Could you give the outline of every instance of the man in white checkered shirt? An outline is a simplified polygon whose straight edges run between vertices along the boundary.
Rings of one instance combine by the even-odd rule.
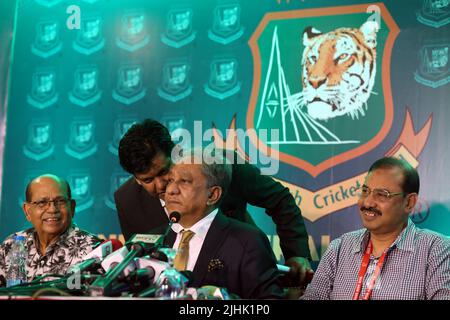
[[[382,158],[371,166],[361,189],[358,205],[364,229],[344,234],[339,238],[332,241],[322,258],[312,281],[301,298],[307,300],[338,299],[407,300],[424,300],[441,299],[450,300],[450,239],[431,231],[417,228],[408,217],[417,203],[419,188],[419,177],[417,171],[404,161],[394,158]]]

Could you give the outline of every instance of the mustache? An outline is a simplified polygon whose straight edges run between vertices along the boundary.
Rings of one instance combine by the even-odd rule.
[[[364,206],[360,208],[360,211],[369,211],[379,215],[382,215],[381,211],[375,208],[371,207],[366,207]]]

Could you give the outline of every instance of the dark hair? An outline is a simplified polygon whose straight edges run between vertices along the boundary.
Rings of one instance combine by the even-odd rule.
[[[407,194],[412,193],[419,193],[420,183],[419,176],[417,170],[404,160],[392,157],[384,157],[374,162],[369,169],[369,173],[377,169],[388,169],[397,167],[401,169],[404,177],[403,182],[401,186],[403,192]]]
[[[147,119],[140,123],[134,124],[123,136],[119,144],[118,152],[120,164],[124,170],[131,174],[142,173],[148,171],[150,168],[153,160],[156,155],[161,152],[169,157],[174,146],[169,131],[160,123],[151,119]]]
[[[25,192],[25,198],[27,202],[30,202],[32,197],[31,188],[32,185],[38,178],[47,177],[53,178],[54,180],[60,183],[60,185],[65,185],[68,199],[71,199],[71,189],[69,184],[67,180],[59,178],[59,177],[52,175],[42,175],[33,179],[27,184]]]

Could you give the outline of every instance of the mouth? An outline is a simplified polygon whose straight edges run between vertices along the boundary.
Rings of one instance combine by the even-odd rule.
[[[371,218],[372,218],[383,215],[378,211],[377,210],[373,210],[365,208],[361,208],[361,213],[365,216]]]
[[[337,110],[337,106],[333,103],[332,103],[329,101],[324,100],[318,97],[316,97],[309,103],[319,102],[327,104],[330,106],[331,106],[332,111],[333,111]]]
[[[61,217],[51,217],[43,219],[43,222],[48,223],[57,223],[61,221]]]
[[[167,207],[180,206],[181,204],[182,203],[177,200],[173,199],[166,199],[166,207]]]

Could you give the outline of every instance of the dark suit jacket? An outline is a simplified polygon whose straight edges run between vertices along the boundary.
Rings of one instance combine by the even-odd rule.
[[[246,209],[248,203],[255,206],[265,208],[268,215],[272,217],[277,229],[284,258],[288,259],[293,256],[310,257],[307,231],[300,211],[288,189],[268,176],[262,175],[257,167],[247,163],[239,164],[235,161],[232,167],[232,179],[230,187],[221,204],[220,208],[225,215],[246,222],[252,222],[251,218]],[[134,178],[130,178],[114,194],[116,206],[123,235],[128,240],[134,233],[145,233],[168,223],[168,219],[158,199],[151,196],[140,186],[136,182]]]
[[[241,298],[250,299],[272,299],[283,298],[283,291],[279,283],[279,276],[274,255],[266,235],[254,226],[227,217],[219,210],[208,231],[193,270],[193,275],[189,287],[200,287],[206,285],[210,285],[227,288],[228,292],[236,294]],[[163,243],[167,246],[172,247],[176,238],[176,233],[171,230]],[[208,268],[212,260],[220,261],[220,266]]]

